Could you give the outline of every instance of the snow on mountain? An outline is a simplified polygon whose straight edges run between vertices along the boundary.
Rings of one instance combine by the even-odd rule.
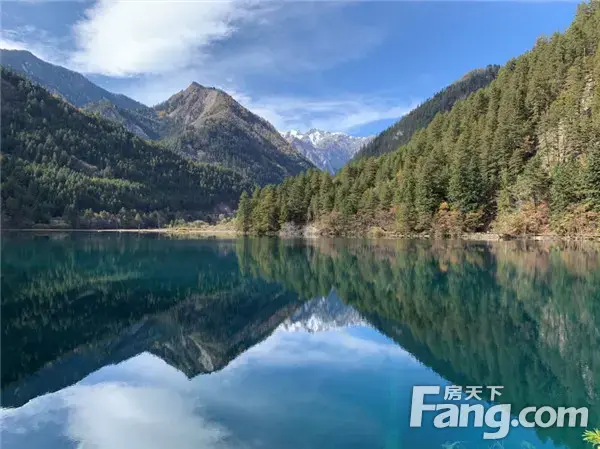
[[[306,303],[280,325],[277,330],[292,332],[303,331],[312,333],[325,331],[344,327],[360,325],[368,325],[367,323],[354,308],[345,305],[337,295],[333,289],[328,296],[314,299]]]
[[[376,136],[360,137],[351,136],[340,132],[331,132],[314,129],[304,133],[297,130],[293,130],[282,132],[282,136],[296,149],[312,162],[319,168],[328,171],[333,174],[337,171],[358,152],[361,148],[372,140]]]

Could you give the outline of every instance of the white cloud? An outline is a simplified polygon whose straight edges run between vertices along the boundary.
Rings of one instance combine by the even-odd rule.
[[[147,449],[173,447],[184,449],[207,448],[216,447],[229,434],[222,428],[206,421],[195,412],[195,403],[168,390],[111,383],[88,387],[79,387],[68,396],[66,401],[70,409],[69,420],[66,431],[70,438],[79,443],[79,447],[93,447],[99,449],[109,449],[119,447],[135,449]]]
[[[383,98],[372,95],[368,97],[351,95],[340,98],[267,97],[256,100],[246,94],[233,92],[232,96],[249,109],[268,120],[279,130],[299,129],[303,130],[313,128],[334,131],[346,132],[366,124],[385,119],[398,119],[416,107],[420,103],[414,100],[404,104],[394,104],[395,98]]]
[[[178,70],[187,67],[192,63],[198,64],[204,56],[204,50],[213,43],[232,35],[238,22],[251,17],[256,5],[250,2],[219,1],[181,2],[151,1],[138,1],[120,2],[109,0],[101,0],[95,5],[86,11],[84,19],[75,24],[74,31],[77,49],[72,58],[72,65],[83,71],[115,76],[125,76],[143,73],[159,73]]]
[[[214,448],[221,447],[231,434],[223,426],[207,420],[201,415],[195,400],[182,392],[172,388],[158,388],[154,386],[139,386],[116,382],[106,382],[93,385],[77,385],[39,397],[16,409],[0,409],[0,420],[5,431],[4,437],[16,447],[42,448],[46,446],[45,440],[51,441],[61,434],[75,442],[79,448],[111,449],[120,447],[132,449],[158,449],[168,447],[176,447],[180,449]],[[55,433],[58,426],[59,434]]]
[[[195,68],[200,84],[234,75],[241,78],[250,73],[313,71],[333,66],[342,62],[358,58],[382,41],[382,31],[380,27],[356,23],[338,12],[352,3],[346,2],[296,2],[280,3],[255,0],[205,1],[130,1],[98,0],[73,27],[76,49],[71,58],[71,65],[81,71],[112,76],[127,76],[145,74],[175,73],[182,69]]]

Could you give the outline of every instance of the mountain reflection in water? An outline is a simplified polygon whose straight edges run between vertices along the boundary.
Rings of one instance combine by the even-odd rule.
[[[314,448],[394,448],[491,447],[493,442],[481,440],[482,429],[408,429],[410,398],[413,385],[504,385],[501,403],[511,403],[514,410],[536,405],[589,407],[591,425],[600,421],[600,256],[594,245],[505,242],[489,244],[464,242],[240,239],[236,240],[182,240],[150,236],[85,234],[44,236],[3,235],[2,252],[2,439],[4,448],[96,447],[101,448],[217,447]],[[502,443],[504,447],[583,447],[580,429],[516,429]]]

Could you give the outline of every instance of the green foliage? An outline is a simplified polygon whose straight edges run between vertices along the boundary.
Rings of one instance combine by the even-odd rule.
[[[364,157],[345,166],[336,176],[318,175],[313,171],[288,179],[276,189],[278,195],[285,199],[289,213],[279,223],[292,222],[299,225],[309,222],[319,223],[333,233],[367,233],[372,226],[404,234],[433,231],[443,234],[490,230],[508,234],[525,233],[574,232],[593,235],[599,227],[593,223],[600,209],[600,10],[600,2],[582,3],[572,25],[565,33],[539,39],[534,49],[520,57],[509,61],[501,70],[491,67],[481,73],[487,86],[468,96],[470,82],[478,84],[475,74],[451,102],[448,96],[443,102],[453,109],[427,118],[422,124],[428,127],[409,134],[413,137],[396,151],[377,157]],[[432,107],[436,112],[446,107]]]
[[[244,191],[241,196],[238,206],[237,215],[237,228],[239,232],[245,233],[249,232],[250,228],[252,208],[250,200],[246,191]]]
[[[267,186],[261,190],[257,206],[254,211],[253,220],[253,230],[258,234],[265,234],[274,232],[279,229],[279,225],[277,213],[277,203],[273,186]]]
[[[192,162],[173,152],[140,139],[114,123],[84,114],[13,72],[2,69],[2,135],[2,220],[6,226],[29,227],[37,224],[52,225],[58,220],[68,227],[149,227],[162,226],[176,218],[206,218],[220,205],[233,207],[242,191],[249,188],[248,182],[235,172],[214,166]]]
[[[593,149],[589,153],[587,166],[584,173],[585,195],[588,197],[594,208],[600,211],[600,143],[597,143]]]
[[[590,443],[594,448],[600,447],[600,432],[599,428],[594,430],[586,430],[583,435],[583,440]]]

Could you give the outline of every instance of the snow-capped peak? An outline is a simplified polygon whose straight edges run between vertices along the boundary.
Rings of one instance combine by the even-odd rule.
[[[318,167],[329,172],[334,173],[338,170],[356,154],[360,149],[374,138],[374,136],[360,137],[353,136],[340,132],[332,132],[315,129],[314,128],[304,133],[297,130],[293,130],[282,132],[282,136],[297,150],[305,156]]]
[[[292,332],[303,331],[312,333],[325,331],[349,326],[368,325],[366,322],[354,308],[345,305],[337,295],[333,289],[329,295],[314,299],[306,303],[280,325],[278,329],[283,331]]]

